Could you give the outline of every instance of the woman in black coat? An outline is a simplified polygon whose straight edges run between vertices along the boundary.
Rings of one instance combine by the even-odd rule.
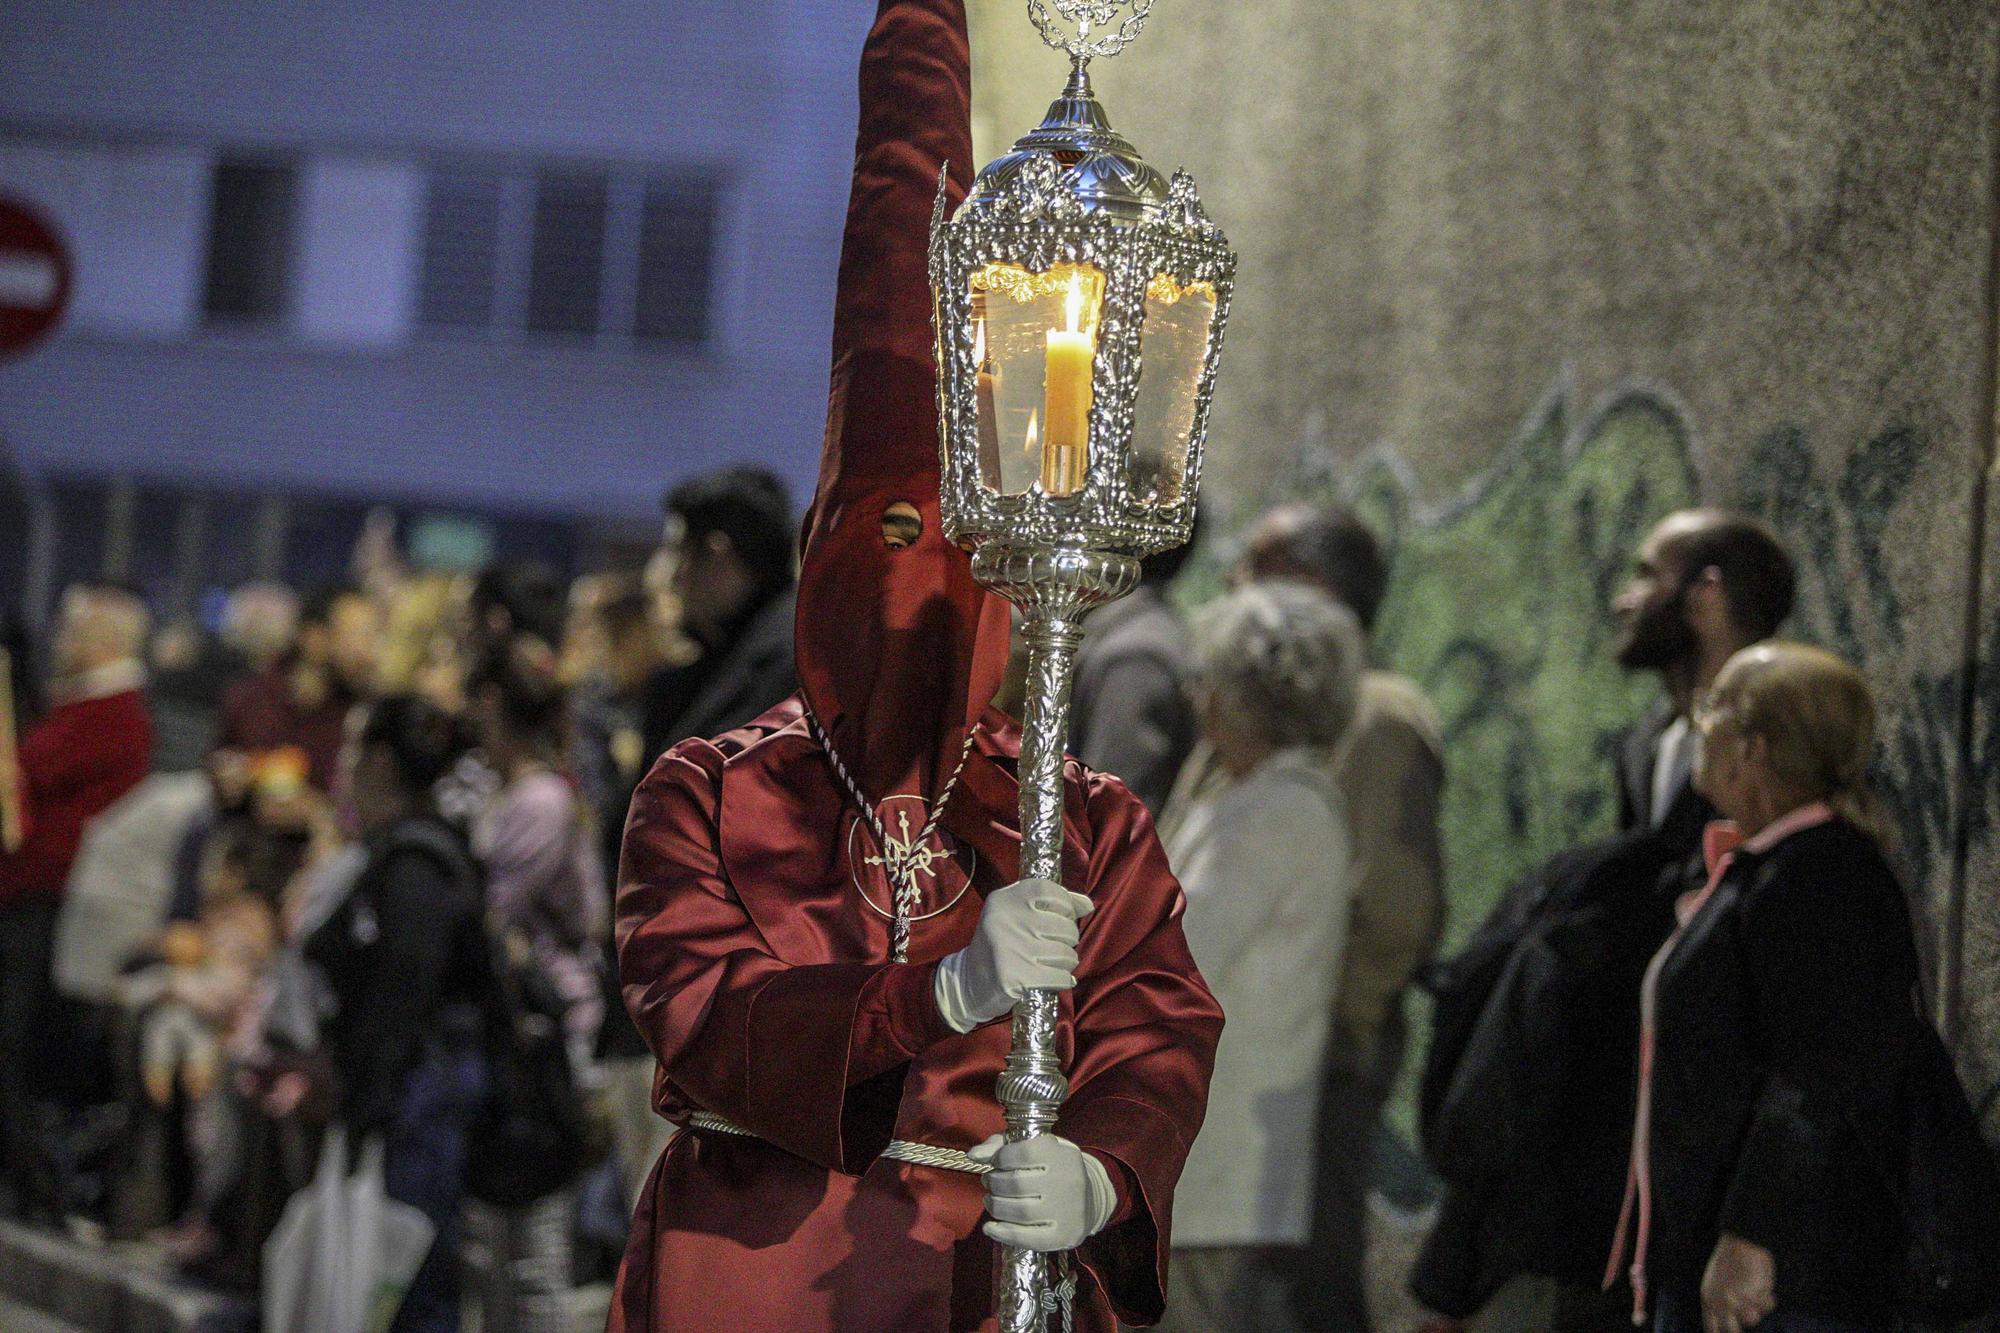
[[[338,1076],[338,1118],[356,1149],[365,1138],[383,1137],[385,1193],[424,1212],[438,1229],[430,1254],[411,1282],[391,1329],[395,1333],[450,1333],[458,1328],[457,1250],[466,1170],[468,1128],[485,1089],[479,1006],[489,972],[479,876],[461,835],[439,816],[431,793],[464,750],[454,718],[421,698],[394,695],[375,703],[346,757],[348,787],[367,859],[350,893],[306,939],[303,951],[322,969],[336,1004],[323,1032]]]
[[[1764,643],[1732,658],[1695,714],[1702,742],[1696,785],[1734,824],[1711,826],[1709,884],[1680,903],[1681,926],[1649,970],[1642,1005],[1641,1082],[1630,1193],[1609,1269],[1629,1266],[1640,1306],[1653,1294],[1658,1333],[1827,1332],[1891,1328],[1901,1243],[1894,1179],[1904,1117],[1899,1101],[1915,1046],[1916,954],[1903,893],[1880,848],[1865,785],[1874,711],[1860,674],[1835,656],[1799,645]]]

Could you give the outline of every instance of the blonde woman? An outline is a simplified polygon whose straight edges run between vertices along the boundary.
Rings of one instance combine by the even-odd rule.
[[[1192,792],[1180,792],[1168,814],[1165,846],[1188,899],[1184,927],[1190,952],[1228,1017],[1203,1129],[1190,1150],[1174,1215],[1173,1290],[1162,1327],[1172,1333],[1238,1328],[1280,1333],[1300,1327],[1295,1289],[1311,1218],[1315,1130],[1322,1073],[1351,913],[1350,849],[1341,799],[1326,759],[1353,717],[1364,648],[1356,617],[1324,592],[1303,583],[1268,581],[1248,584],[1205,608],[1195,623],[1195,707],[1214,776]]]
[[[1605,1283],[1629,1272],[1639,1313],[1652,1301],[1659,1333],[1737,1333],[1741,1329],[1819,1333],[1892,1327],[1902,1240],[1879,1152],[1902,1133],[1898,1099],[1921,1032],[1911,1001],[1918,963],[1903,893],[1886,860],[1867,777],[1875,710],[1859,672],[1830,653],[1798,644],[1766,642],[1735,654],[1692,714],[1701,742],[1695,785],[1728,819],[1708,831],[1709,880],[1679,903],[1680,928],[1655,958],[1643,986],[1639,1100],[1628,1195]]]

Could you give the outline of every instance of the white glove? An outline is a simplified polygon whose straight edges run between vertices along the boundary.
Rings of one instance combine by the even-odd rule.
[[[1118,1208],[1117,1194],[1105,1166],[1071,1142],[1056,1135],[1045,1134],[1009,1144],[998,1134],[973,1147],[967,1154],[977,1161],[993,1163],[993,1170],[984,1176],[985,1208],[991,1219],[982,1226],[985,1234],[997,1243],[1042,1252],[1072,1250],[1106,1226]]]
[[[1027,879],[1009,885],[986,897],[973,940],[963,949],[939,961],[933,992],[940,1013],[954,1030],[963,1033],[1006,1014],[1029,989],[1065,990],[1075,985],[1079,920],[1095,908],[1090,899],[1046,880]]]

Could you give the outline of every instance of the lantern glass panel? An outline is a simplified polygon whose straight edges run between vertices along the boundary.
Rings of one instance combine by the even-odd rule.
[[[1160,507],[1176,505],[1183,495],[1188,453],[1195,424],[1199,386],[1206,359],[1210,332],[1216,309],[1216,288],[1201,280],[1183,285],[1167,274],[1156,274],[1148,286],[1141,340],[1141,371],[1134,411],[1130,482],[1132,495],[1139,504]]]
[[[973,330],[981,482],[999,495],[1021,495],[1038,483],[1051,496],[1069,496],[1083,489],[1089,462],[1094,365],[1105,287],[1104,272],[1091,264],[1058,264],[1039,274],[1013,264],[991,263],[973,273],[969,285]]]

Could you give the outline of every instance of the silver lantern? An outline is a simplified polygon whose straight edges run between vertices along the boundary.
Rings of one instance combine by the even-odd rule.
[[[942,184],[933,220],[929,259],[939,371],[943,519],[947,537],[972,550],[974,577],[1019,607],[1029,659],[1019,775],[1023,876],[1060,880],[1062,777],[1074,660],[1087,611],[1134,588],[1141,556],[1182,545],[1191,534],[1207,423],[1236,261],[1184,171],[1164,179],[1109,123],[1090,86],[1089,61],[1115,55],[1140,33],[1154,0],[1028,0],[1029,13],[1047,43],[1072,57],[1070,80],[1042,123],[978,175],[960,207],[947,219]],[[1034,991],[1014,1011],[1011,1052],[998,1084],[1011,1140],[1051,1131],[1068,1086],[1055,1052],[1057,995]],[[1003,1333],[1038,1331],[1056,1302],[1045,1255],[1010,1249],[1005,1253],[1000,1318]]]

